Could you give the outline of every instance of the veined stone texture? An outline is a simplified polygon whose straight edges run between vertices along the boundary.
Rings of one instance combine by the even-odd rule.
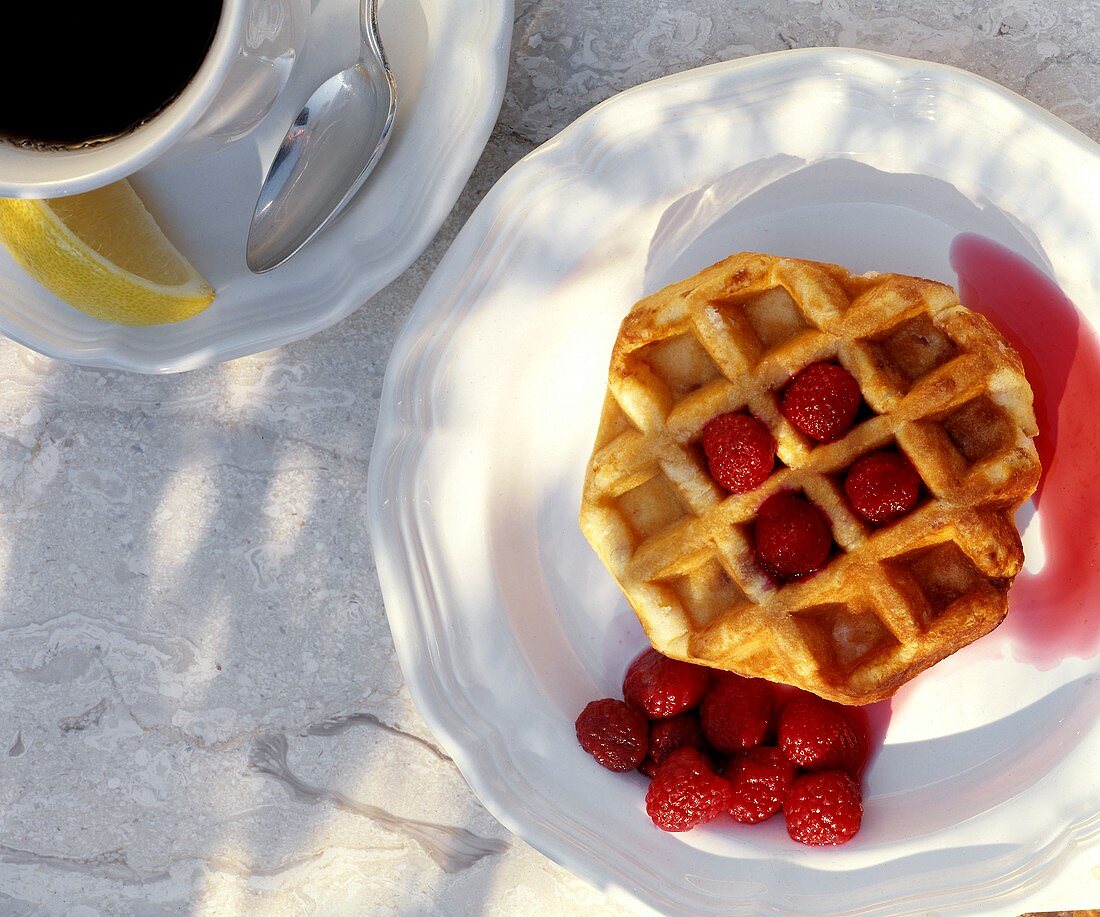
[[[637,83],[707,63],[792,47],[852,46],[959,65],[1014,89],[1095,138],[1100,137],[1100,3],[1096,0],[973,2],[837,0],[518,0],[508,88],[497,128],[459,203],[428,250],[409,270],[349,319],[305,342],[185,375],[152,378],[75,368],[0,341],[0,842],[0,915],[336,914],[617,915],[626,910],[514,838],[484,810],[418,716],[405,690],[387,626],[361,506],[385,363],[404,318],[437,262],[481,197],[511,164],[597,103]]]

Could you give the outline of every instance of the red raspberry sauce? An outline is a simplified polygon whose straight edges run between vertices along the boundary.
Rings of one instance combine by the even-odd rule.
[[[956,236],[949,253],[958,278],[961,303],[991,320],[1019,352],[1035,395],[1035,410],[1040,432],[1035,442],[1044,470],[1035,498],[1045,550],[1045,565],[1037,575],[1022,571],[1011,590],[1009,615],[996,633],[1011,638],[1016,657],[1040,668],[1051,668],[1068,655],[1088,659],[1100,649],[1100,530],[1095,521],[1100,511],[1100,471],[1095,458],[1100,454],[1100,429],[1094,405],[1100,388],[1100,346],[1092,328],[1058,286],[1027,260],[987,238],[972,233]]]

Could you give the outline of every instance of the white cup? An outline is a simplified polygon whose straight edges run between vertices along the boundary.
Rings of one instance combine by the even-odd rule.
[[[128,176],[157,160],[198,154],[207,155],[247,133],[263,118],[283,89],[304,43],[310,8],[310,0],[223,0],[221,15],[210,49],[192,80],[174,100],[151,119],[123,135],[85,147],[66,149],[36,149],[0,140],[0,197],[41,198],[85,192]]]

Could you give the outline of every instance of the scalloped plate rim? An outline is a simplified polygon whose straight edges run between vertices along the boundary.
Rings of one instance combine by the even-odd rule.
[[[587,157],[574,152],[573,145],[606,125],[624,99],[660,91],[664,87],[752,69],[781,58],[850,65],[883,64],[894,68],[925,69],[1007,100],[1100,163],[1100,148],[1091,139],[1040,107],[992,81],[955,67],[872,52],[829,48],[775,52],[684,71],[627,90],[603,102],[516,164],[489,192],[455,240],[417,301],[393,352],[384,383],[368,483],[369,521],[376,562],[399,660],[417,707],[488,809],[509,829],[573,872],[625,901],[652,907],[659,904],[655,889],[626,888],[638,875],[593,867],[593,851],[562,835],[561,827],[525,811],[512,786],[498,782],[510,761],[484,755],[485,732],[495,731],[491,723],[476,732],[477,718],[460,715],[454,696],[446,691],[449,673],[436,670],[440,633],[431,631],[433,618],[428,609],[442,601],[422,559],[419,571],[409,570],[405,554],[396,547],[414,539],[412,551],[421,551],[412,500],[396,493],[393,483],[416,486],[416,471],[424,446],[432,433],[431,400],[415,388],[428,368],[429,353],[439,357],[465,315],[462,295],[493,270],[480,261],[466,259],[480,246],[491,255],[499,245],[500,224],[509,220],[509,200],[531,196],[554,169],[583,169]],[[1047,871],[1067,856],[1074,843],[1094,843],[1100,835],[1100,813],[1089,813],[1071,823],[1046,845],[1022,852],[1021,869],[1043,854]],[[978,887],[972,884],[933,891],[939,906],[981,903],[971,895]],[[1006,877],[991,894],[1002,904],[1019,897],[1032,882],[1025,876],[1014,884]],[[707,899],[663,903],[675,906],[711,907],[715,901]],[[837,902],[872,914],[879,909],[865,901]],[[604,136],[593,145],[603,154],[615,141]],[[477,294],[468,294],[466,308],[474,307]],[[997,880],[985,880],[986,889]],[[429,324],[438,315],[440,324]]]

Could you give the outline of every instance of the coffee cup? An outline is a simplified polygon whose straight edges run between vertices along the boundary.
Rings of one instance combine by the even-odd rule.
[[[26,104],[0,116],[0,197],[25,198],[55,197],[88,191],[128,176],[155,162],[211,154],[249,132],[267,113],[286,84],[304,43],[310,8],[310,0],[211,0],[205,5],[193,0],[167,8],[141,0],[128,9],[127,4],[93,4],[71,5],[96,9],[101,17],[93,23],[113,39],[116,33],[103,23],[103,14],[141,16],[147,8],[157,10],[159,26],[137,30],[139,49],[119,43],[102,53],[102,36],[88,35],[88,53],[66,84],[65,54],[54,54],[40,65],[53,69],[58,88],[46,90],[32,78],[20,80],[14,90],[43,96],[25,95]],[[60,12],[61,22],[49,23],[56,45],[58,33],[70,28],[75,43],[89,25],[65,19],[69,12]],[[79,92],[96,89],[102,81],[102,129],[96,128],[97,108],[79,100]],[[148,74],[164,78],[166,98],[141,99],[138,89],[157,83]],[[192,63],[177,53],[186,25],[196,37]],[[46,93],[71,93],[71,115],[55,94],[52,103]],[[118,126],[128,118],[126,106],[132,106],[133,123]],[[24,15],[40,17],[39,28],[47,22],[38,12]],[[182,87],[173,92],[172,78]],[[126,72],[127,65],[137,68],[137,73]]]

